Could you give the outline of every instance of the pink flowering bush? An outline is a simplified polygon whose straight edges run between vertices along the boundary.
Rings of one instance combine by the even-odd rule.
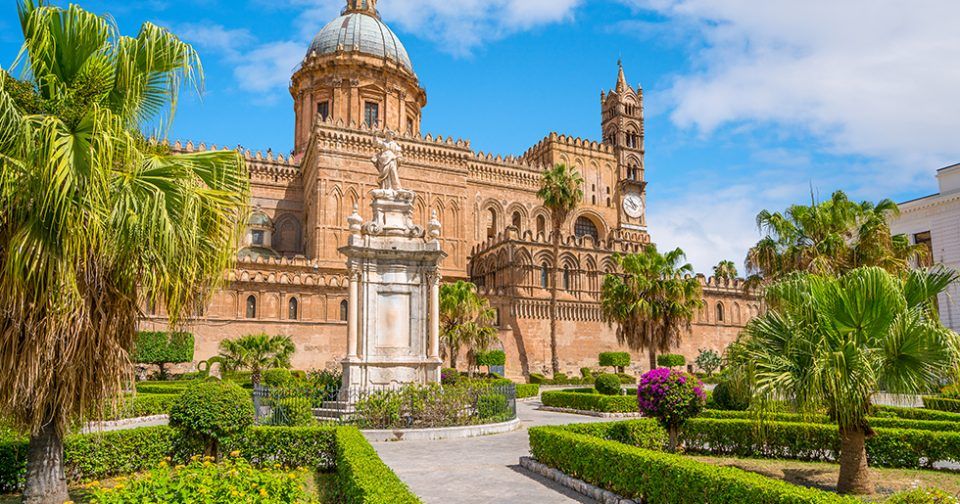
[[[647,416],[657,418],[670,434],[670,450],[674,451],[676,447],[677,430],[686,420],[699,414],[705,405],[706,396],[702,382],[692,375],[667,368],[656,368],[644,374],[637,389],[639,411]]]

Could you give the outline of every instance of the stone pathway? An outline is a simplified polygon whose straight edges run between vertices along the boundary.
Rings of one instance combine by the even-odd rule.
[[[502,503],[594,503],[595,501],[565,488],[547,479],[519,467],[519,457],[530,455],[526,428],[530,426],[605,421],[609,419],[570,414],[539,411],[535,409],[541,404],[537,401],[518,402],[518,416],[521,421],[521,429],[508,433],[470,438],[435,441],[406,441],[373,443],[374,447],[380,456],[425,503],[473,504]]]

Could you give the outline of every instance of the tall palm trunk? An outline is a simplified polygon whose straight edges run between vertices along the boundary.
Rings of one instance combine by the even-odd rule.
[[[871,494],[875,491],[868,468],[865,444],[867,433],[862,427],[840,429],[841,445],[839,477],[837,487],[838,492],[844,494]]]
[[[560,232],[560,226],[555,221],[554,225],[553,248],[553,283],[551,287],[550,326],[551,367],[554,375],[560,372],[558,353],[557,349],[558,289],[560,271],[559,264]]]
[[[43,425],[39,431],[30,437],[27,459],[27,469],[26,484],[23,494],[23,504],[61,504],[69,499],[63,464],[63,439],[54,422],[50,421]]]
[[[657,366],[656,362],[657,352],[655,348],[651,347],[649,351],[649,369],[652,370],[656,368]]]

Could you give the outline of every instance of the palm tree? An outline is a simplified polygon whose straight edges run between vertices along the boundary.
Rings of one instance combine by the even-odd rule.
[[[558,303],[557,299],[560,269],[559,264],[559,251],[561,239],[561,229],[570,214],[579,204],[583,199],[583,180],[579,172],[574,168],[570,168],[563,164],[559,164],[543,172],[541,183],[537,196],[550,212],[552,225],[553,259],[553,281],[551,287],[550,327],[551,365],[553,374],[560,372],[557,348],[557,317]]]
[[[164,29],[145,23],[135,38],[119,36],[113,23],[74,6],[64,9],[24,0],[17,5],[25,44],[17,63],[25,80],[19,81],[0,69],[0,307],[0,406],[20,428],[30,433],[24,503],[63,502],[68,499],[63,467],[62,438],[71,422],[99,414],[119,401],[124,384],[132,380],[131,352],[140,309],[150,303],[164,303],[172,326],[179,326],[185,315],[196,313],[232,261],[248,198],[248,178],[242,156],[232,151],[175,155],[141,135],[140,128],[167,127],[157,117],[172,117],[180,84],[202,82],[201,64],[194,50]]]
[[[471,356],[478,351],[486,350],[497,338],[497,331],[494,326],[495,312],[489,305],[489,301],[478,294],[474,283],[463,281],[447,284],[442,284],[440,292],[440,313],[442,348],[445,358],[449,356],[452,368],[457,368],[457,358],[464,345],[468,348]]]
[[[775,281],[795,271],[803,271],[818,274],[837,275],[862,266],[879,266],[893,273],[904,273],[911,263],[923,257],[924,247],[910,244],[904,235],[891,236],[888,219],[899,212],[897,205],[887,198],[875,204],[865,201],[858,204],[850,200],[843,191],[835,191],[828,201],[818,202],[811,197],[811,205],[791,205],[783,213],[764,210],[757,215],[757,225],[766,235],[747,253],[748,287]]]
[[[614,257],[620,273],[606,275],[601,290],[601,309],[604,320],[609,324],[617,323],[617,337],[619,342],[635,350],[648,350],[650,369],[656,368],[656,352],[667,352],[679,343],[684,330],[688,330],[696,311],[704,306],[700,281],[691,275],[693,271],[691,264],[684,263],[685,255],[680,248],[661,254],[654,245],[649,245],[640,253]]]
[[[271,336],[264,333],[258,333],[244,336],[235,340],[223,340],[220,344],[220,357],[225,368],[229,370],[247,369],[251,371],[251,382],[255,387],[261,383],[261,374],[263,370],[277,368],[287,368],[291,366],[290,359],[295,351],[295,346],[290,337],[283,335],[277,335]]]
[[[738,271],[733,261],[727,260],[721,260],[713,269],[714,273],[714,277],[718,279],[733,280],[738,277]]]
[[[873,487],[867,465],[865,441],[872,433],[867,420],[873,394],[879,391],[912,394],[933,390],[939,379],[947,375],[956,365],[957,334],[943,327],[936,312],[934,299],[959,277],[956,272],[943,269],[911,271],[899,278],[878,267],[863,267],[848,272],[839,277],[799,273],[766,288],[765,295],[769,310],[746,325],[743,344],[752,368],[757,396],[763,399],[781,399],[793,402],[801,412],[824,407],[838,427],[841,441],[838,489],[841,493],[873,493]]]

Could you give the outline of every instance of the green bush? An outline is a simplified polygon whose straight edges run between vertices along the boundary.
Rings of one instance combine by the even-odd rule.
[[[274,387],[290,386],[294,381],[294,377],[290,370],[281,368],[277,368],[275,369],[269,369],[262,372],[262,382],[266,385]]]
[[[527,381],[531,384],[545,384],[549,381],[543,374],[537,373],[530,373]]]
[[[960,399],[953,399],[946,397],[925,396],[922,397],[924,408],[934,410],[950,412],[956,413],[960,413]]]
[[[654,419],[638,419],[626,421],[573,424],[565,425],[564,429],[569,431],[615,441],[637,447],[660,451],[666,448],[668,440],[668,435],[665,429]]]
[[[516,397],[519,399],[531,397],[536,397],[540,392],[540,388],[538,384],[516,384]]]
[[[180,394],[187,388],[196,382],[192,380],[179,380],[175,381],[157,381],[139,382],[135,384],[136,391],[140,394]]]
[[[735,468],[718,466],[697,461],[683,456],[645,449],[552,426],[529,428],[531,454],[540,462],[627,498],[660,504],[685,504],[695,502],[699,504],[804,504],[861,503],[856,498],[840,496],[816,489],[806,488]]]
[[[588,367],[581,367],[580,370],[579,369],[582,378],[588,378],[593,376],[593,371]]]
[[[603,352],[599,354],[599,365],[607,367],[615,367],[617,372],[623,372],[625,367],[630,365],[630,355],[626,352]]]
[[[335,467],[335,434],[337,427],[331,426],[289,427],[265,426],[255,426],[245,430],[242,434],[230,439],[222,448],[226,453],[235,450],[240,452],[241,456],[255,464],[265,466],[272,466],[278,464],[289,467],[309,467],[324,471]]]
[[[231,457],[214,464],[207,460],[195,457],[184,467],[172,467],[165,460],[146,473],[133,476],[123,484],[110,488],[95,487],[91,492],[94,501],[100,504],[123,504],[135,502],[157,502],[183,504],[198,502],[214,503],[255,502],[265,504],[305,503],[312,501],[306,491],[307,482],[313,475],[305,468],[294,470],[256,468],[243,459]]]
[[[558,372],[553,375],[552,383],[558,385],[564,385],[569,383],[569,378],[564,372]]]
[[[504,350],[489,350],[485,351],[477,352],[475,359],[476,365],[481,366],[504,366],[506,357]]]
[[[935,488],[918,488],[910,490],[899,492],[884,500],[884,504],[957,504],[960,500],[946,492]]]
[[[878,417],[893,417],[918,420],[943,421],[960,422],[960,413],[955,413],[919,408],[891,406],[873,406],[873,416]]]
[[[221,376],[223,381],[231,381],[243,385],[249,385],[251,382],[252,372],[248,371],[239,371],[233,370],[229,371],[221,369]]]
[[[490,393],[479,396],[477,400],[477,413],[480,418],[490,421],[506,421],[510,417],[507,398],[503,394],[497,393]]]
[[[108,421],[156,415],[168,414],[174,404],[178,399],[179,395],[166,393],[162,394],[144,394],[129,395],[124,397],[115,410],[111,410],[108,408],[102,419]]]
[[[699,349],[698,355],[695,360],[697,367],[701,369],[708,377],[713,375],[714,372],[722,366],[722,358],[717,352],[711,349]]]
[[[595,381],[594,387],[600,394],[609,395],[621,395],[621,383],[620,379],[617,375],[609,373],[605,373],[598,376]]]
[[[684,366],[686,364],[686,360],[684,356],[679,354],[662,354],[657,356],[657,365],[661,367],[675,368]]]
[[[624,373],[619,373],[617,374],[622,384],[626,384],[635,385],[637,382],[637,378],[632,375]]]
[[[960,383],[953,383],[948,385],[941,388],[940,394],[941,396],[953,399],[960,399]]]
[[[219,442],[240,433],[253,423],[254,411],[252,399],[249,393],[234,383],[217,381],[205,381],[188,388],[180,395],[170,411],[169,421],[171,426],[179,428],[186,437],[202,441],[205,446],[206,454],[216,456]]]
[[[681,434],[685,447],[690,452],[747,457],[777,458],[820,461],[835,461],[840,445],[838,430],[835,425],[811,423],[767,421],[760,423],[745,419],[727,419],[693,418],[684,425]],[[939,461],[960,462],[960,432],[876,427],[874,436],[867,440],[867,452],[869,464],[876,467],[918,468],[931,466]]]
[[[461,376],[458,370],[453,368],[441,368],[441,383],[444,385],[454,385],[459,381]]]
[[[742,411],[747,409],[750,405],[750,397],[739,392],[738,389],[727,381],[722,380],[714,387],[707,406],[712,409]]]
[[[311,425],[314,421],[313,413],[310,400],[303,397],[287,397],[283,398],[272,400],[272,425],[293,427]]]
[[[336,430],[335,437],[337,477],[340,501],[346,504],[415,504],[421,502],[380,458],[369,443],[357,429],[349,427],[341,427]]]
[[[541,395],[541,401],[545,406],[552,407],[601,412],[637,412],[637,404],[636,397],[632,395],[622,395],[612,396],[593,393],[572,392],[564,390],[565,391],[544,391]]]
[[[802,422],[834,424],[826,414],[803,415],[798,413],[776,412],[769,412],[761,413],[750,411],[733,411],[708,409],[703,411],[698,417],[703,418],[734,419],[746,419],[787,422]],[[866,418],[870,427],[941,431],[960,431],[960,423],[953,421],[945,421],[917,420],[895,417],[885,417],[871,416]]]
[[[171,363],[192,362],[194,354],[194,338],[191,333],[181,332],[170,333],[166,332],[152,332],[142,331],[137,333],[131,358],[133,362],[145,364],[154,364],[160,366],[160,377],[166,377],[165,365]]]

